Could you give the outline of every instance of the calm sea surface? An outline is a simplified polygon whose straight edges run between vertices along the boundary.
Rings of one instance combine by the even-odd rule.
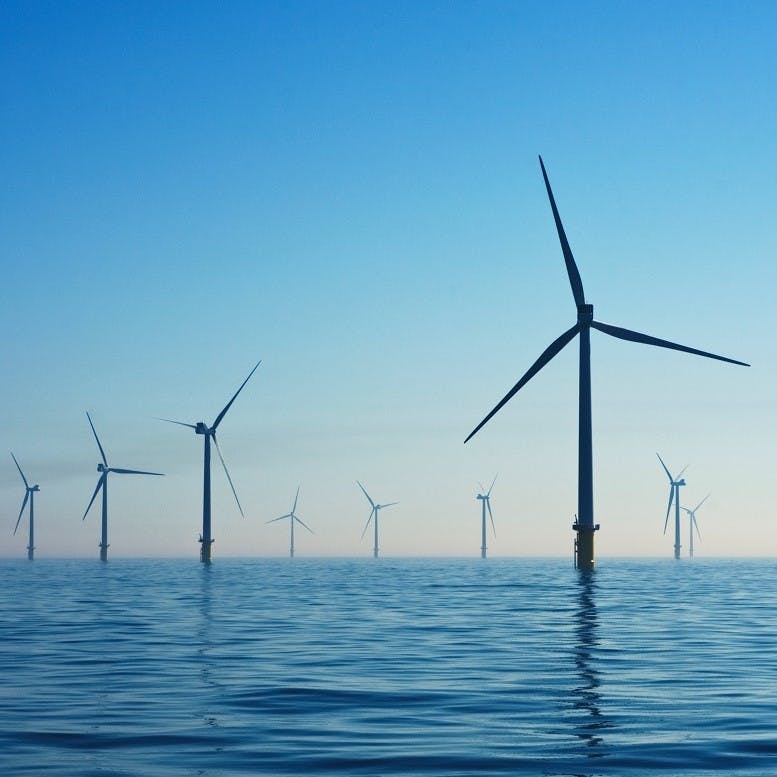
[[[580,575],[567,560],[311,560],[301,559],[217,560],[209,569],[192,560],[25,560],[0,562],[0,774],[69,776],[286,775],[777,775],[777,561],[631,561],[602,559],[593,576]]]

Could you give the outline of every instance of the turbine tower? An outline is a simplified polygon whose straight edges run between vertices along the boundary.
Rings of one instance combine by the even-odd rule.
[[[685,486],[687,482],[681,477],[688,465],[682,469],[676,478],[672,476],[669,470],[657,452],[657,455],[670,481],[670,486],[669,499],[665,521],[664,534],[666,533],[669,515],[674,499],[675,509],[675,534],[674,557],[679,560],[681,547],[680,542],[680,487]]]
[[[108,529],[107,486],[109,473],[163,476],[163,473],[141,471],[109,467],[104,450],[101,444],[90,416],[87,411],[87,417],[98,447],[102,460],[97,466],[97,471],[101,473],[94,492],[83,516],[82,520],[85,519],[98,494],[102,489],[102,507],[101,528],[100,557],[101,561],[107,561],[108,549]]]
[[[496,476],[487,492],[481,483],[480,485],[481,492],[475,497],[482,502],[482,527],[481,558],[485,559],[487,557],[486,534],[486,510],[490,518],[493,532],[495,537],[495,528],[490,503],[490,495],[496,479]]]
[[[593,305],[586,303],[581,278],[563,227],[543,162],[540,156],[540,164],[570,282],[577,311],[577,322],[550,344],[518,382],[468,436],[465,442],[472,438],[517,392],[564,348],[575,336],[580,335],[579,370],[578,517],[573,527],[577,534],[576,550],[578,568],[589,571],[594,565],[594,533],[600,526],[594,523],[593,490],[593,465],[591,401],[590,342],[591,327],[619,339],[672,349],[745,366],[750,366],[743,362],[685,346],[594,320]]]
[[[193,429],[197,435],[203,435],[204,441],[203,496],[203,519],[202,532],[199,538],[200,546],[200,560],[204,563],[210,563],[212,552],[211,546],[214,541],[211,532],[211,489],[210,444],[212,440],[224,470],[241,515],[244,515],[231,478],[216,438],[217,429],[230,407],[260,364],[260,359],[209,428],[202,420],[194,424],[166,419],[157,419]]]
[[[15,535],[19,525],[26,506],[29,500],[29,529],[28,560],[34,560],[34,494],[40,490],[39,485],[30,486],[20,466],[13,453],[11,451],[11,455],[22,478],[26,491],[14,531],[12,535]]]
[[[687,508],[680,508],[689,515],[689,530],[690,534],[689,553],[689,557],[693,558],[693,544],[694,538],[693,531],[695,527],[699,541],[701,538],[700,533],[696,519],[695,514],[701,506],[707,499],[710,495],[709,493],[695,508],[691,510]]]
[[[290,557],[294,558],[294,525],[295,521],[299,523],[311,533],[315,533],[296,515],[296,509],[299,495],[300,487],[298,486],[291,512],[266,522],[268,523],[276,522],[287,518],[290,519]]]
[[[379,537],[378,516],[380,510],[398,504],[398,502],[394,502],[381,505],[374,502],[371,498],[362,484],[357,480],[358,485],[371,505],[371,511],[361,536],[363,538],[370,523],[374,515],[374,545],[373,552],[374,558],[378,558],[379,552]]]

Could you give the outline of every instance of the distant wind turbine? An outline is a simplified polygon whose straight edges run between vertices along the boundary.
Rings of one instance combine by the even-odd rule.
[[[593,328],[619,339],[672,349],[745,366],[750,366],[743,362],[656,338],[648,335],[595,321],[593,315],[593,305],[586,303],[581,278],[563,227],[543,162],[540,156],[540,164],[577,310],[577,323],[552,342],[518,382],[468,436],[465,442],[472,438],[517,392],[564,348],[576,335],[580,334],[579,377],[579,434],[578,483],[578,519],[573,527],[577,534],[577,567],[587,571],[594,567],[594,533],[600,526],[594,523],[591,398],[590,349],[590,329]]]
[[[690,534],[689,557],[692,558],[694,549],[693,545],[694,539],[694,527],[695,529],[699,540],[701,539],[699,530],[695,515],[701,506],[708,498],[710,495],[709,493],[695,508],[691,509],[685,508],[680,508],[689,515],[689,530]]]
[[[26,490],[17,521],[13,534],[15,535],[19,525],[26,506],[29,500],[29,529],[28,560],[34,560],[34,496],[40,489],[38,484],[30,486],[20,466],[13,453],[11,451],[11,455],[22,478]]]
[[[490,503],[490,495],[495,483],[496,476],[487,492],[481,483],[480,485],[481,492],[475,497],[482,502],[482,531],[481,558],[485,559],[487,557],[486,534],[486,510],[490,518],[493,532],[495,537],[495,528]]]
[[[298,487],[295,497],[291,512],[266,522],[267,523],[271,523],[286,519],[290,519],[290,557],[294,558],[294,527],[295,521],[299,523],[311,533],[315,533],[296,515],[296,509],[299,495],[300,487]]]
[[[101,528],[100,557],[101,561],[107,561],[108,549],[108,512],[107,503],[108,473],[163,476],[163,473],[141,471],[109,467],[104,450],[101,444],[90,416],[87,411],[87,417],[98,447],[102,460],[97,466],[97,471],[101,473],[90,501],[81,520],[85,519],[98,494],[102,489],[102,509]]]
[[[260,359],[209,428],[203,421],[193,424],[167,419],[157,419],[193,429],[197,435],[204,435],[203,514],[203,526],[199,541],[201,545],[200,552],[200,560],[205,563],[210,563],[212,552],[211,546],[214,541],[211,532],[211,489],[210,444],[212,440],[224,470],[241,515],[244,515],[231,478],[216,438],[216,429],[237,397],[260,364]]]
[[[669,515],[674,499],[675,509],[675,534],[674,557],[680,559],[680,495],[679,491],[680,487],[685,486],[686,482],[681,476],[687,468],[687,464],[678,474],[677,477],[673,477],[669,470],[657,452],[657,455],[660,462],[670,481],[670,491],[664,529],[664,535],[666,532]]]
[[[379,510],[398,504],[400,502],[394,502],[386,504],[376,504],[369,495],[363,485],[357,480],[357,484],[364,494],[371,506],[371,511],[361,536],[363,538],[371,521],[374,516],[374,545],[373,552],[374,558],[378,558],[379,552],[379,529],[378,522]]]

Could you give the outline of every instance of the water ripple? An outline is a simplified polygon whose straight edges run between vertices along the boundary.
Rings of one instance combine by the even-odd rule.
[[[110,776],[355,775],[647,775],[777,775],[777,565],[769,561],[605,561],[593,575],[578,575],[565,560],[276,560],[220,560],[208,569],[192,561],[0,561],[0,666],[0,772],[4,775]]]

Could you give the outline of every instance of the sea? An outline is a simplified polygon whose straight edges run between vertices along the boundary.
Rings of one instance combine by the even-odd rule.
[[[777,560],[627,560],[601,558],[592,574],[576,571],[569,559],[220,559],[206,567],[193,559],[118,559],[0,560],[0,775],[75,777],[298,775],[464,776],[475,775],[705,775],[777,775]]]

